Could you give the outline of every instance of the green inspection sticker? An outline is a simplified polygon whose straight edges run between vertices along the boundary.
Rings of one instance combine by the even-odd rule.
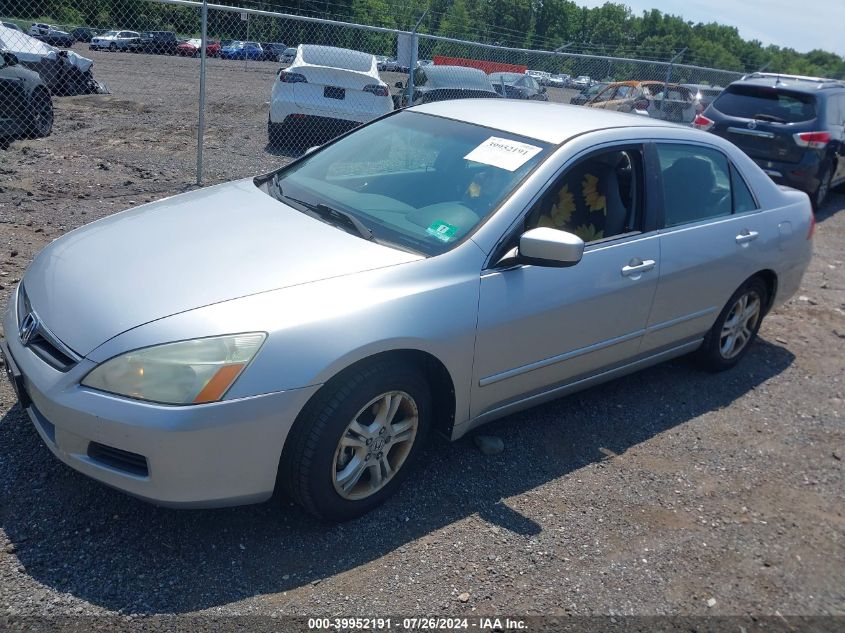
[[[431,235],[443,242],[448,242],[453,239],[459,228],[439,220],[432,223],[426,230],[427,234]]]

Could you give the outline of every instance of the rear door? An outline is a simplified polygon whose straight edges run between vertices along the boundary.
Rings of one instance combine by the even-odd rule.
[[[653,352],[694,340],[707,332],[731,295],[743,282],[761,268],[762,255],[773,247],[777,250],[778,228],[767,226],[755,200],[740,174],[720,150],[705,144],[658,142],[650,155],[654,172],[661,174],[663,227],[660,231],[660,279],[642,348],[642,352]]]

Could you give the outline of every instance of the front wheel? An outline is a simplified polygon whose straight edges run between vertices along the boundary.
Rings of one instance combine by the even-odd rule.
[[[698,354],[699,358],[707,368],[713,371],[722,371],[735,366],[747,352],[758,333],[767,306],[768,290],[766,284],[760,279],[755,277],[748,281],[733,294],[706,336]]]
[[[279,469],[280,482],[290,493],[293,499],[315,516],[335,521],[345,521],[364,514],[381,503],[394,493],[408,473],[428,434],[431,413],[429,385],[417,368],[394,361],[378,361],[346,373],[329,382],[305,408],[288,436]]]

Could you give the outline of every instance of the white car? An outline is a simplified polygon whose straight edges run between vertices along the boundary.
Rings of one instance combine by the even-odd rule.
[[[326,140],[393,110],[393,102],[386,83],[379,78],[375,55],[352,50],[316,45],[299,45],[293,63],[286,68],[279,70],[272,89],[268,122],[268,137],[271,145],[301,140],[313,136]]]
[[[543,71],[531,70],[526,70],[525,73],[530,76],[542,86],[547,86],[551,77],[551,73]]]
[[[42,23],[33,23],[30,27],[28,35],[33,36],[41,36],[46,35],[55,28],[50,25]]]
[[[138,32],[130,31],[109,31],[101,35],[92,38],[89,48],[93,50],[107,49],[111,51],[121,50],[124,51],[128,50],[129,43],[141,36]]]

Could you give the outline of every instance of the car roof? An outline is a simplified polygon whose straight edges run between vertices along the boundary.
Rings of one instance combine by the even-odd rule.
[[[413,107],[414,111],[488,127],[554,144],[560,144],[579,134],[601,129],[624,127],[660,127],[678,129],[679,126],[658,119],[607,110],[539,101],[491,99],[456,99],[435,102]]]
[[[748,77],[734,82],[729,86],[739,86],[743,85],[760,86],[778,89],[779,88],[787,89],[794,92],[800,92],[818,94],[823,90],[827,93],[827,89],[845,89],[845,83],[839,80],[820,80],[812,78],[782,77],[765,75],[760,77]]]

